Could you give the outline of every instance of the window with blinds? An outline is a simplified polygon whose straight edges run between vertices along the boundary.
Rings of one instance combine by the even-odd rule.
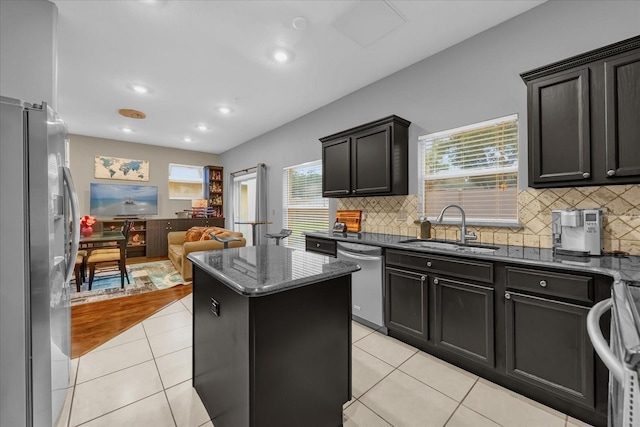
[[[292,235],[282,241],[287,247],[305,249],[305,237],[303,232],[313,230],[324,230],[328,229],[329,218],[328,199],[322,197],[322,162],[320,160],[289,167],[283,169],[283,228],[292,229]]]
[[[420,190],[422,209],[422,215],[430,219],[435,219],[443,208],[450,204],[460,205],[465,211],[467,222],[479,224],[509,224],[518,222],[517,193],[518,141],[517,114],[497,119],[419,137],[419,152]],[[446,219],[459,215],[457,210],[447,211]]]
[[[204,197],[204,168],[201,166],[195,166],[169,163],[168,191],[170,199],[186,200],[201,199]]]

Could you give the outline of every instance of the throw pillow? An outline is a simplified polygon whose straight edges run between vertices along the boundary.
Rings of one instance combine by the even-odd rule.
[[[185,235],[184,242],[191,242],[198,241],[201,239],[203,232],[205,229],[201,227],[192,227],[187,231]]]
[[[211,240],[210,233],[218,234],[219,229],[220,231],[221,229],[217,227],[211,227],[203,229],[203,233],[201,235],[200,240],[202,241],[207,240]]]

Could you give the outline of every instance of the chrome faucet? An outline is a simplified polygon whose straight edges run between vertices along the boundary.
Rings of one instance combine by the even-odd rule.
[[[461,216],[461,236],[460,243],[465,244],[469,240],[476,240],[477,238],[476,234],[474,233],[467,234],[466,229],[466,224],[465,213],[462,207],[455,204],[451,204],[444,207],[435,221],[436,223],[440,223],[443,219],[444,214],[447,209],[453,207],[459,209]]]

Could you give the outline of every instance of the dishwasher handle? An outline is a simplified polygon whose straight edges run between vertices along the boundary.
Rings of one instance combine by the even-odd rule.
[[[612,352],[603,335],[599,325],[600,319],[607,311],[611,309],[613,302],[610,297],[594,305],[587,314],[587,331],[595,351],[612,374],[620,383],[624,383],[624,371],[621,363]],[[611,323],[615,321],[612,315]]]
[[[354,259],[360,261],[380,261],[382,260],[382,256],[367,256],[358,254],[351,252],[346,252],[342,250],[338,249],[337,254],[342,256],[346,258],[349,258]]]

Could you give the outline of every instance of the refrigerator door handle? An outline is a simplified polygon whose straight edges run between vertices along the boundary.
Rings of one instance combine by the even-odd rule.
[[[80,217],[79,212],[79,205],[77,196],[70,169],[65,166],[62,167],[63,173],[63,182],[67,189],[70,197],[71,213],[72,220],[71,221],[72,226],[71,235],[71,249],[66,267],[65,282],[69,282],[73,273],[75,265],[75,260],[77,256],[79,248],[80,232],[78,222]]]
[[[611,350],[602,333],[599,323],[601,316],[612,308],[613,304],[612,298],[608,298],[594,305],[587,314],[587,331],[594,348],[594,349],[611,373],[620,383],[624,383],[624,370],[621,363]],[[615,321],[612,315],[611,323]]]

